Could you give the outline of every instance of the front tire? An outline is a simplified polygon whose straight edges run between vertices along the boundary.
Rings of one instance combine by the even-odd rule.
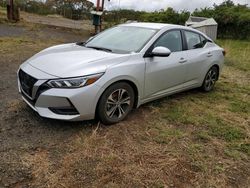
[[[211,92],[209,91],[213,90],[215,84],[218,79],[219,75],[219,71],[217,67],[213,66],[214,67],[210,68],[206,75],[206,76],[203,83],[202,87],[201,87],[203,91],[207,92]]]
[[[102,123],[108,125],[117,123],[125,119],[132,109],[134,104],[135,99],[135,95],[133,89],[128,83],[124,82],[120,82],[112,85],[104,91],[99,101],[97,109],[97,113],[99,118]]]

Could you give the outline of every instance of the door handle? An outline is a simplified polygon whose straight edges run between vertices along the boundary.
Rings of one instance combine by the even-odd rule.
[[[213,55],[210,51],[208,54],[207,52],[207,57],[212,57]]]
[[[179,61],[179,63],[183,63],[187,62],[187,60],[183,58],[182,57]]]

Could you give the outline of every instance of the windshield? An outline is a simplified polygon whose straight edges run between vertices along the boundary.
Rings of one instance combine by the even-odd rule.
[[[126,26],[119,26],[105,31],[101,33],[85,44],[86,47],[100,49],[104,49],[117,53],[126,53],[137,52],[141,50],[144,46],[152,37],[157,31],[157,30],[145,28]]]

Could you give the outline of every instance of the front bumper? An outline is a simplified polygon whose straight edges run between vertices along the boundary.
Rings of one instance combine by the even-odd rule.
[[[47,89],[38,94],[35,99],[32,100],[22,89],[19,78],[18,80],[18,85],[19,91],[22,95],[23,100],[34,110],[41,116],[43,117],[60,120],[73,121],[90,120],[95,118],[95,114],[96,108],[99,98],[103,92],[102,88],[94,84],[85,87],[74,89],[63,89],[53,88]],[[40,83],[44,83],[44,81]]]

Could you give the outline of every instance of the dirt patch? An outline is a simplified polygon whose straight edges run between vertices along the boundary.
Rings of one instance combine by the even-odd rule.
[[[34,14],[23,12],[21,12],[21,17],[24,21],[32,23],[41,24],[52,26],[62,27],[66,28],[75,29],[85,30],[89,32],[94,29],[93,28],[93,27],[90,20],[81,20],[77,21],[61,17],[46,16],[42,16]]]
[[[25,29],[23,27],[9,26],[11,25],[0,24],[0,37],[18,36],[19,36],[25,33]]]

